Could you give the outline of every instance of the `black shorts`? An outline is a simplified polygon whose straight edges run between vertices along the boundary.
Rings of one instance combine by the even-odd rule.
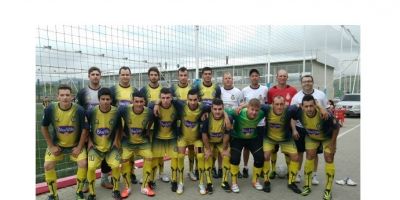
[[[261,167],[263,166],[264,158],[263,148],[263,144],[262,135],[261,137],[257,137],[252,139],[243,139],[235,138],[231,137],[230,146],[231,157],[230,158],[230,163],[235,165],[239,165],[240,162],[242,149],[245,148],[249,149],[254,158],[254,166],[257,167]]]

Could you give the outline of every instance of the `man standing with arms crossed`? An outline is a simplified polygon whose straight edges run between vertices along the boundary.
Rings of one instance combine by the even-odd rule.
[[[251,99],[255,98],[259,100],[261,104],[265,104],[267,101],[267,96],[268,88],[265,86],[259,84],[260,76],[260,72],[256,69],[251,69],[249,73],[250,81],[250,85],[242,89],[242,92],[244,100],[247,104]],[[243,169],[243,178],[248,178],[248,166],[249,154],[249,150],[245,147],[243,151],[244,168]],[[259,122],[259,123],[256,130],[258,135],[263,135],[265,131],[265,121],[264,119]]]
[[[286,107],[287,106],[289,106],[293,97],[297,92],[296,88],[293,87],[287,84],[288,77],[288,73],[287,71],[283,69],[279,69],[276,75],[277,85],[276,85],[272,87],[268,90],[268,104],[272,104],[273,102],[273,98],[278,95],[284,97]],[[279,145],[275,145],[275,149],[272,151],[271,158],[271,168],[269,176],[270,179],[274,179],[276,175],[276,171],[277,153],[279,149]],[[286,162],[289,167],[290,159],[286,153],[285,155]]]

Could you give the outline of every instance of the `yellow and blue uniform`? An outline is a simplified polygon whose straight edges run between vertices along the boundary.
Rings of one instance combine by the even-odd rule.
[[[225,135],[226,134],[230,135],[230,131],[227,131],[225,125],[224,116],[220,119],[215,119],[212,113],[210,113],[208,119],[203,122],[202,127],[202,134],[206,134],[209,140],[209,143],[211,152],[213,152],[215,148],[216,149],[222,154],[223,148],[223,139]],[[227,182],[228,177],[227,173],[228,174],[230,167],[229,157],[225,156],[223,156],[222,168],[223,172],[222,182]],[[207,183],[212,183],[211,172],[213,165],[213,161],[210,157],[209,159],[205,161],[205,167]]]
[[[77,146],[80,140],[81,134],[83,130],[89,128],[85,120],[85,116],[84,109],[80,106],[76,104],[72,104],[71,108],[67,110],[62,110],[59,106],[58,102],[54,102],[45,109],[43,118],[42,125],[46,127],[52,124],[53,130],[51,133],[53,143],[61,148],[62,153],[58,156],[54,156],[47,148],[45,159],[45,163],[47,161],[58,161],[63,159],[63,153],[71,153],[73,147]],[[87,158],[85,147],[77,158],[70,156],[71,160],[78,161]]]
[[[294,105],[289,107],[285,108],[282,114],[278,115],[273,112],[272,106],[268,105],[267,113],[266,117],[266,121],[268,125],[266,127],[266,133],[264,138],[263,151],[271,151],[275,149],[275,145],[278,144],[282,146],[282,151],[288,153],[298,153],[293,139],[290,125],[291,119],[297,110],[297,106]]]
[[[122,140],[122,160],[131,160],[136,154],[144,158],[143,177],[142,187],[148,186],[147,185],[152,168],[151,165],[152,163],[145,159],[150,159],[154,156],[152,154],[150,141],[146,133],[147,133],[148,125],[153,123],[153,118],[154,118],[152,109],[145,107],[141,113],[135,113],[133,110],[133,105],[127,105],[129,106],[120,107],[119,111],[122,118],[125,122],[124,132],[125,134]],[[132,165],[128,162],[122,162],[122,175],[126,184],[127,188],[130,188],[131,182],[131,173]]]
[[[154,119],[154,127],[152,143],[152,149],[153,157],[158,159],[157,164],[154,160],[152,167],[153,166],[152,178],[150,179],[154,180],[155,169],[156,169],[158,163],[160,169],[162,169],[162,165],[160,165],[164,156],[166,155],[171,157],[171,161],[172,181],[176,183],[177,165],[177,159],[178,155],[177,148],[177,125],[176,127],[178,116],[178,111],[172,103],[169,108],[165,108],[159,105],[159,116]],[[160,170],[160,174],[162,173]]]
[[[132,86],[124,87],[119,84],[118,85],[112,86],[110,89],[112,94],[113,100],[112,105],[114,106],[127,105],[131,104],[132,98],[132,93],[139,91],[134,87]]]
[[[80,106],[76,104],[72,104],[68,110],[64,110],[60,108],[58,102],[53,102],[44,110],[44,114],[42,122],[42,126],[45,127],[52,125],[53,129],[51,132],[51,136],[53,144],[59,146],[61,150],[60,154],[56,156],[47,148],[45,155],[45,162],[55,162],[63,159],[65,154],[69,154],[72,152],[72,148],[77,146],[79,143],[83,129],[89,128],[85,119],[85,114],[84,109]],[[45,179],[48,185],[51,194],[57,196],[57,187],[56,182],[57,178],[56,173],[54,167],[53,169],[45,171]],[[86,178],[87,168],[83,168],[78,166],[77,175],[77,192],[81,192],[83,185],[84,181]],[[81,151],[76,158],[70,155],[70,160],[79,161],[87,159],[87,154],[86,147],[83,147]]]
[[[114,140],[117,136],[117,132],[121,127],[121,118],[118,112],[117,107],[111,105],[111,109],[107,112],[100,111],[99,104],[87,112],[87,116],[89,123],[89,136],[93,146],[88,153],[88,174],[87,176],[89,184],[89,190],[90,194],[95,195],[94,185],[96,177],[95,176],[95,171],[100,165],[104,158],[112,170],[113,186],[113,191],[119,190],[119,183],[120,171],[119,167],[120,163],[120,154],[119,150],[113,147]]]
[[[202,102],[209,106],[211,106],[213,98],[221,98],[221,90],[218,84],[212,83],[212,85],[210,86],[205,86],[202,80],[199,83],[193,86],[193,88],[195,88],[199,91],[199,95]]]
[[[305,112],[300,109],[299,110],[296,115],[296,117],[302,124],[306,131],[306,149],[317,149],[321,142],[323,146],[324,152],[328,153],[332,153],[330,149],[326,147],[331,141],[332,134],[333,130],[338,128],[339,126],[333,116],[330,113],[327,120],[322,120],[320,110],[316,108],[316,113],[314,117],[308,117]]]
[[[209,111],[209,107],[201,103],[198,103],[197,108],[193,110],[189,108],[189,105],[185,102],[178,100],[172,102],[180,114],[179,118],[181,122],[181,126],[178,133],[179,134],[178,139],[178,147],[183,148],[193,144],[195,148],[202,148],[203,144],[201,138],[200,129],[200,125],[201,121],[200,120],[201,116],[204,112]],[[203,180],[201,175],[204,170],[204,152],[198,152],[196,158],[197,156],[199,174],[200,180],[200,185]],[[179,182],[183,184],[184,157],[184,154],[180,153],[178,155],[178,173],[180,178]]]
[[[146,103],[148,105],[149,103],[153,103],[157,100],[160,99],[160,94],[162,87],[160,83],[158,86],[154,88],[149,85],[144,86],[140,91],[144,94]]]
[[[297,106],[293,105],[289,107],[286,107],[280,115],[278,115],[273,111],[273,107],[268,104],[266,114],[266,133],[264,137],[263,148],[263,152],[273,152],[276,145],[280,145],[282,149],[282,152],[290,154],[297,154],[297,151],[294,140],[292,137],[291,126],[291,120],[295,114],[297,110]],[[289,173],[288,184],[291,184],[296,176],[297,175],[299,163],[298,162],[290,161],[289,165]],[[269,160],[264,162],[263,168],[264,174],[269,174],[271,170],[271,164]],[[264,181],[269,181],[269,176],[264,176]]]
[[[316,150],[321,143],[322,143],[324,153],[335,153],[328,147],[332,140],[332,134],[334,130],[340,128],[335,118],[330,114],[327,120],[322,119],[319,109],[316,109],[315,116],[311,117],[307,116],[305,112],[299,109],[296,114],[295,119],[298,119],[301,123],[306,131],[305,145],[307,150]],[[335,173],[335,166],[333,162],[330,163],[326,162],[325,168],[326,176],[326,189],[331,191],[332,187],[333,180]],[[305,179],[305,186],[309,187],[311,182],[312,173],[314,169],[314,159],[311,160],[307,159],[305,165],[304,169]]]
[[[175,84],[171,86],[171,89],[173,96],[176,99],[184,101],[187,101],[187,96],[190,89],[192,89],[192,87],[189,83],[186,87],[182,87],[178,85],[180,84]]]

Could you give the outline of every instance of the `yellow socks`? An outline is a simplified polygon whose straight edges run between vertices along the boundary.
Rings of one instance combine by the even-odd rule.
[[[326,177],[326,188],[327,190],[331,190],[332,188],[333,179],[335,174],[335,166],[333,162],[331,163],[326,163],[325,167]]]
[[[299,162],[291,161],[289,165],[289,171],[288,184],[290,184],[294,182],[297,174],[298,172]]]
[[[47,183],[50,193],[50,194],[54,194],[52,195],[57,196],[57,185],[56,183],[57,177],[55,169],[51,169],[53,170],[45,171],[45,179]]]
[[[308,186],[309,187],[311,182],[312,174],[314,167],[314,159],[310,160],[306,159],[305,165],[304,168],[305,182],[305,186]]]

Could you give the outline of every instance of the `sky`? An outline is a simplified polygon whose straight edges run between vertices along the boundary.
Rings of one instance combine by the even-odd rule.
[[[121,65],[130,66],[134,72],[146,71],[149,66],[159,66],[165,69],[175,69],[179,66],[194,68],[196,59],[196,25],[41,25],[37,27],[36,48],[36,66],[37,78],[43,80],[53,80],[58,78],[73,77],[77,78],[85,76],[88,67],[93,65],[100,66],[107,73],[115,73]],[[352,62],[358,58],[360,45],[360,26],[355,25],[217,25],[199,25],[198,30],[198,53],[200,63],[199,67],[210,66],[225,66],[227,56],[230,65],[241,65],[267,62],[269,53],[270,62],[275,62],[289,60],[301,60],[305,57],[314,57],[322,62],[335,67],[338,74],[348,75],[356,72],[357,62]]]

